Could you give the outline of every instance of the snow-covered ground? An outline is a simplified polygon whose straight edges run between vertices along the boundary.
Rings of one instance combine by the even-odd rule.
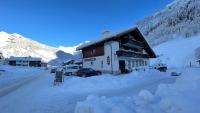
[[[75,113],[199,113],[200,109],[198,106],[200,103],[200,77],[198,73],[200,73],[200,69],[198,68],[187,68],[189,69],[184,69],[181,76],[177,78],[176,82],[171,84],[166,84],[162,81],[156,90],[152,92],[151,89],[140,88],[140,90],[137,94],[135,93],[131,93],[131,95],[116,95],[112,97],[92,95],[89,95],[86,99],[86,100],[79,102],[78,103],[76,107]],[[130,90],[129,90],[129,92],[134,92]]]
[[[8,85],[4,85],[3,89],[9,89],[11,84],[15,84],[15,79],[12,78],[10,73],[15,73],[16,79],[20,79],[25,82],[4,94],[0,96],[0,108],[2,113],[63,113],[67,113],[80,112],[87,108],[87,106],[83,108],[79,103],[85,103],[85,99],[96,97],[90,95],[97,95],[101,97],[110,98],[119,97],[119,102],[121,97],[125,98],[132,95],[136,95],[142,89],[149,90],[150,92],[154,92],[159,84],[164,83],[173,83],[176,77],[169,76],[171,72],[163,73],[159,72],[155,70],[149,70],[151,71],[132,73],[127,75],[119,76],[106,75],[90,77],[91,78],[83,78],[71,76],[72,77],[65,77],[65,83],[60,86],[53,86],[53,82],[54,76],[47,71],[40,69],[36,69],[17,67],[6,67],[5,70],[0,77],[0,84],[5,84],[6,81],[10,81]],[[24,77],[31,78],[31,80],[24,79]],[[3,91],[1,86],[0,88],[1,94]],[[96,103],[97,105],[100,103]],[[90,109],[96,109],[95,108]]]
[[[199,52],[200,54],[200,51],[197,51],[198,48],[200,48],[200,36],[197,36],[195,37],[183,39],[184,38],[178,38],[161,44],[155,47],[154,48],[155,53],[159,56],[159,58],[154,60],[151,64],[161,62],[167,64],[168,67],[171,68],[188,67],[190,66],[190,64],[194,66],[197,65],[197,61],[196,63],[197,58],[196,57]]]

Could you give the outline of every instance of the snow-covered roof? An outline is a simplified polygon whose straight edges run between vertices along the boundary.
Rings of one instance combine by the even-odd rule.
[[[136,32],[138,35],[139,36],[136,38],[140,38],[145,43],[146,47],[145,49],[147,53],[152,57],[150,58],[156,58],[156,55],[150,46],[147,42],[145,38],[143,36],[139,29],[136,27],[132,27],[134,28],[131,28],[127,30],[114,34],[111,34],[111,35],[100,39],[92,42],[87,43],[76,48],[78,49],[75,50],[79,51],[77,50],[82,50],[82,49],[90,47],[94,45],[106,42],[111,41],[115,39],[117,39],[123,36],[124,35],[128,34],[132,32]]]
[[[127,30],[113,34],[109,35],[109,36],[98,39],[99,40],[89,42],[82,45],[76,48],[76,50],[80,50],[87,47],[98,43],[103,43],[101,42],[107,41],[111,39],[119,37],[125,34],[138,29],[137,27],[132,27],[134,28],[131,28]]]
[[[18,61],[41,61],[43,59],[36,57],[15,57],[11,56],[8,60],[13,61],[11,60]]]

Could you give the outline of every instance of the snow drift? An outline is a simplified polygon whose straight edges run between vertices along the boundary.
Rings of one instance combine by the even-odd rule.
[[[138,94],[139,95],[125,96],[108,97],[104,96],[90,95],[87,97],[85,101],[78,102],[76,108],[75,113],[196,113],[200,111],[200,107],[196,106],[200,104],[200,78],[197,73],[200,73],[199,69],[188,69],[183,72],[183,75],[178,78],[174,84],[160,84],[154,94],[152,91],[145,90],[141,90]]]

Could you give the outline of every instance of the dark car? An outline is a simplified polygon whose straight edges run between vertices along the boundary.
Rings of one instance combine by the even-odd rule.
[[[171,71],[171,76],[180,76],[181,74],[182,73],[172,72]]]
[[[88,77],[97,75],[101,75],[101,72],[99,71],[94,70],[90,68],[81,68],[83,69],[79,69],[76,73],[77,76],[84,77]]]

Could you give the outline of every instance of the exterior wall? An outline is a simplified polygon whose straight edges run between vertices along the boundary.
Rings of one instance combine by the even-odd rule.
[[[27,61],[16,61],[16,66],[29,66],[29,62]]]
[[[125,61],[125,65],[126,69],[131,70],[147,69],[145,68],[148,67],[150,64],[149,59],[145,58],[137,58],[123,57],[119,57],[119,60],[124,60]]]
[[[119,42],[115,41],[109,41],[111,42],[104,43],[104,55],[102,56],[93,57],[89,58],[84,58],[83,61],[83,68],[91,68],[95,70],[99,70],[103,72],[110,73],[118,74],[122,72],[121,71],[119,67],[119,60],[121,60],[125,61],[125,68],[130,71],[135,70],[141,69],[145,69],[148,65],[149,67],[149,59],[145,58],[141,58],[125,57],[118,57],[115,52],[119,50]],[[110,60],[110,65],[108,62],[108,56]]]
[[[115,73],[119,73],[119,66],[118,59],[116,53],[117,50],[119,50],[119,43],[114,41],[110,41],[112,42],[108,42],[104,44],[104,54],[105,55],[96,57],[88,58],[83,59],[83,67],[86,68],[91,68],[97,70],[99,70],[103,72]],[[92,60],[89,60],[90,59]]]
[[[9,63],[7,64],[14,66],[24,66],[37,67],[41,67],[41,61],[32,61],[18,60],[14,60],[16,61],[12,60],[7,62]]]
[[[4,61],[4,58],[2,53],[0,51],[0,63],[1,65]]]

